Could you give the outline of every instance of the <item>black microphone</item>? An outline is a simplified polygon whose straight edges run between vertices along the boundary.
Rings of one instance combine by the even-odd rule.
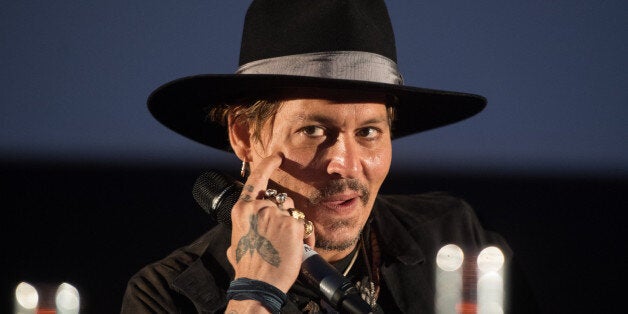
[[[308,245],[304,243],[304,256],[299,277],[301,281],[307,284],[337,310],[344,310],[350,313],[371,313],[373,309],[360,296],[358,289],[334,267],[328,263]],[[241,193],[243,184],[227,175],[215,170],[211,170],[201,174],[194,184],[192,194],[197,203],[216,221],[231,227],[231,211],[233,206],[237,201]]]

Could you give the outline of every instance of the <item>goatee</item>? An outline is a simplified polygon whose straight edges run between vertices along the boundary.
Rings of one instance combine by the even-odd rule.
[[[330,181],[323,187],[311,194],[308,198],[309,202],[313,205],[317,205],[326,198],[343,192],[347,190],[358,192],[360,200],[363,205],[367,205],[370,195],[368,188],[356,179],[340,179]],[[317,235],[315,247],[322,250],[333,251],[342,251],[351,248],[359,241],[359,231],[352,238],[342,241],[334,241],[322,235]],[[344,219],[336,220],[325,226],[328,232],[340,231],[342,229],[347,228],[354,229],[359,222],[358,219]],[[361,230],[361,225],[357,230]]]

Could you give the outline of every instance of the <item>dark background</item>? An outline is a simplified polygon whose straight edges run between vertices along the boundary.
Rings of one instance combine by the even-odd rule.
[[[191,186],[204,168],[190,167],[147,166],[138,164],[66,163],[28,162],[3,162],[2,177],[5,183],[2,192],[8,215],[8,229],[4,228],[5,253],[2,257],[8,285],[3,285],[4,300],[10,300],[12,291],[18,282],[45,283],[70,282],[79,289],[84,313],[118,313],[126,281],[143,266],[164,257],[176,248],[192,241],[211,226],[211,221],[195,203],[191,195]],[[623,306],[625,271],[628,255],[625,248],[625,210],[628,206],[624,196],[628,189],[628,180],[624,177],[513,175],[502,173],[398,173],[392,173],[383,188],[383,192],[406,193],[440,190],[464,197],[475,209],[486,228],[498,231],[509,241],[545,313],[610,313]]]
[[[18,281],[57,284],[63,280],[78,286],[86,313],[117,313],[126,281],[138,269],[196,238],[211,225],[207,217],[195,206],[190,190],[197,175],[206,168],[238,170],[235,158],[182,138],[152,120],[145,106],[146,96],[159,85],[180,77],[203,73],[234,73],[245,11],[250,1],[190,0],[183,3],[173,1],[79,0],[53,1],[3,1],[0,11],[0,197],[3,216],[0,223],[4,248],[0,256],[2,270],[0,312],[10,307],[13,290]],[[625,307],[623,282],[626,278],[626,237],[624,232],[628,173],[628,22],[628,0],[495,1],[392,1],[388,5],[397,41],[399,67],[407,85],[476,93],[488,98],[488,107],[477,116],[457,124],[394,141],[393,169],[383,191],[399,193],[444,190],[468,199],[486,226],[505,236],[516,253],[546,313],[582,312],[609,313]]]
[[[488,98],[488,106],[481,114],[460,123],[400,139],[395,144],[395,162],[404,162],[415,170],[492,170],[518,172],[628,174],[628,123],[628,22],[628,2],[621,0],[592,1],[580,0],[538,1],[458,0],[422,1],[387,1],[397,43],[399,68],[406,85],[479,94]],[[190,0],[183,4],[172,1],[79,0],[51,1],[3,1],[0,13],[0,102],[0,158],[71,160],[208,164],[226,160],[226,155],[186,140],[159,125],[148,113],[145,104],[147,96],[161,84],[185,76],[207,73],[232,73],[236,70],[244,15],[250,1]]]

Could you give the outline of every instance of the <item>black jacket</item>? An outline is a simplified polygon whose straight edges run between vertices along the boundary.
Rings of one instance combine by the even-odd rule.
[[[508,266],[512,255],[509,247],[499,235],[483,230],[471,207],[462,200],[441,193],[415,195],[378,196],[371,215],[378,237],[382,260],[381,275],[398,308],[405,313],[434,313],[436,256],[442,246],[452,243],[462,248],[466,256],[477,256],[481,249],[492,245],[500,247],[505,254]],[[207,313],[222,312],[226,306],[225,292],[234,275],[233,269],[226,259],[226,250],[230,244],[230,230],[219,224],[193,243],[174,252],[163,260],[147,266],[129,280],[122,306],[122,313]],[[505,313],[532,313],[536,311],[529,292],[514,291],[510,289],[506,292],[517,297],[511,299],[510,310]],[[282,310],[286,313],[300,312],[294,303],[288,301]],[[508,279],[519,281],[517,276],[507,276]]]

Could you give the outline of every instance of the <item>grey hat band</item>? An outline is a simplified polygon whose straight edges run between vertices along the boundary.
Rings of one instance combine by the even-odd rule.
[[[359,51],[332,51],[283,56],[259,60],[247,63],[239,67],[235,74],[256,74],[289,75],[335,79],[356,80],[399,85],[403,85],[403,79],[394,61],[378,54]]]

